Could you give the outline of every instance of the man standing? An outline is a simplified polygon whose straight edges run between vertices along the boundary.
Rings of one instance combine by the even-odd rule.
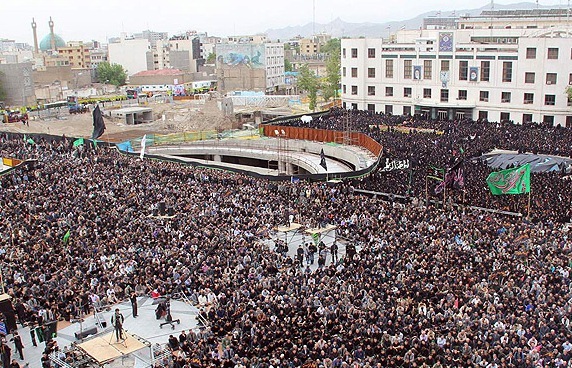
[[[13,332],[12,330],[13,338],[11,339],[14,343],[15,348],[19,355],[20,359],[20,360],[24,360],[23,352],[23,348],[24,346],[20,336],[19,336],[18,332],[14,330]]]
[[[135,317],[135,319],[138,315],[137,307],[137,296],[135,292],[133,292],[130,297],[130,300],[132,308],[133,317]]]
[[[111,319],[111,323],[114,327],[115,328],[117,343],[120,339],[124,340],[123,334],[122,325],[124,321],[124,317],[123,316],[120,312],[118,308],[115,309],[115,314],[113,315]]]
[[[4,368],[5,367],[9,367],[11,360],[11,350],[7,344],[6,343],[5,339],[2,339],[2,341],[0,344],[0,350],[1,360]]]
[[[330,250],[332,258],[332,263],[334,264],[338,262],[338,246],[336,240],[334,240],[330,247]]]

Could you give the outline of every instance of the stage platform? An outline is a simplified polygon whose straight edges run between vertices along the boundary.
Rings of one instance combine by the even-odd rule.
[[[296,223],[291,223],[290,226],[278,226],[273,229],[279,232],[286,232],[295,231],[303,227],[303,225]]]
[[[146,344],[132,334],[126,331],[124,331],[125,340],[116,341],[115,331],[96,336],[82,343],[77,345],[81,349],[87,354],[95,360],[98,364],[102,365],[124,356],[128,355],[145,348],[149,348],[150,344]]]

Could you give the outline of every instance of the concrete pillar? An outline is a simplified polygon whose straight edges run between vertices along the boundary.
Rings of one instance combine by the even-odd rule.
[[[437,109],[434,107],[432,107],[431,110],[431,119],[436,119],[437,117]]]
[[[287,163],[286,170],[287,168],[286,173],[289,175],[293,175],[295,171],[294,169],[295,169],[293,164],[291,163]]]
[[[214,154],[213,157],[213,161],[216,162],[222,162],[222,160],[221,155],[218,154]]]

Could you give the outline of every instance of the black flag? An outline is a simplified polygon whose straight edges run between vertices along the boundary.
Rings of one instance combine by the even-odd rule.
[[[97,105],[93,112],[93,125],[94,129],[92,135],[92,139],[96,139],[103,135],[104,132],[106,127],[104,121],[99,105]]]
[[[320,155],[321,160],[320,162],[320,166],[322,166],[327,172],[327,166],[325,157],[323,149],[322,148]]]

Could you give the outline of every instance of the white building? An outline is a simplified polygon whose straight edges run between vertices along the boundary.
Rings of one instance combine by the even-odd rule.
[[[120,42],[112,43],[110,42],[108,46],[108,59],[111,64],[119,64],[123,66],[123,68],[127,70],[127,74],[132,75],[138,73],[138,72],[147,70],[147,53],[151,48],[150,41],[146,39],[131,39],[121,38]]]
[[[511,120],[515,122],[535,121],[572,126],[572,108],[565,91],[572,82],[572,29],[564,16],[555,16],[561,9],[543,10],[537,9],[532,13],[528,11],[511,11],[485,12],[479,17],[458,19],[456,30],[408,30],[397,32],[390,42],[380,39],[342,39],[342,99],[345,107],[397,114],[427,113],[434,117],[451,118],[466,117],[486,119],[490,121]]]

